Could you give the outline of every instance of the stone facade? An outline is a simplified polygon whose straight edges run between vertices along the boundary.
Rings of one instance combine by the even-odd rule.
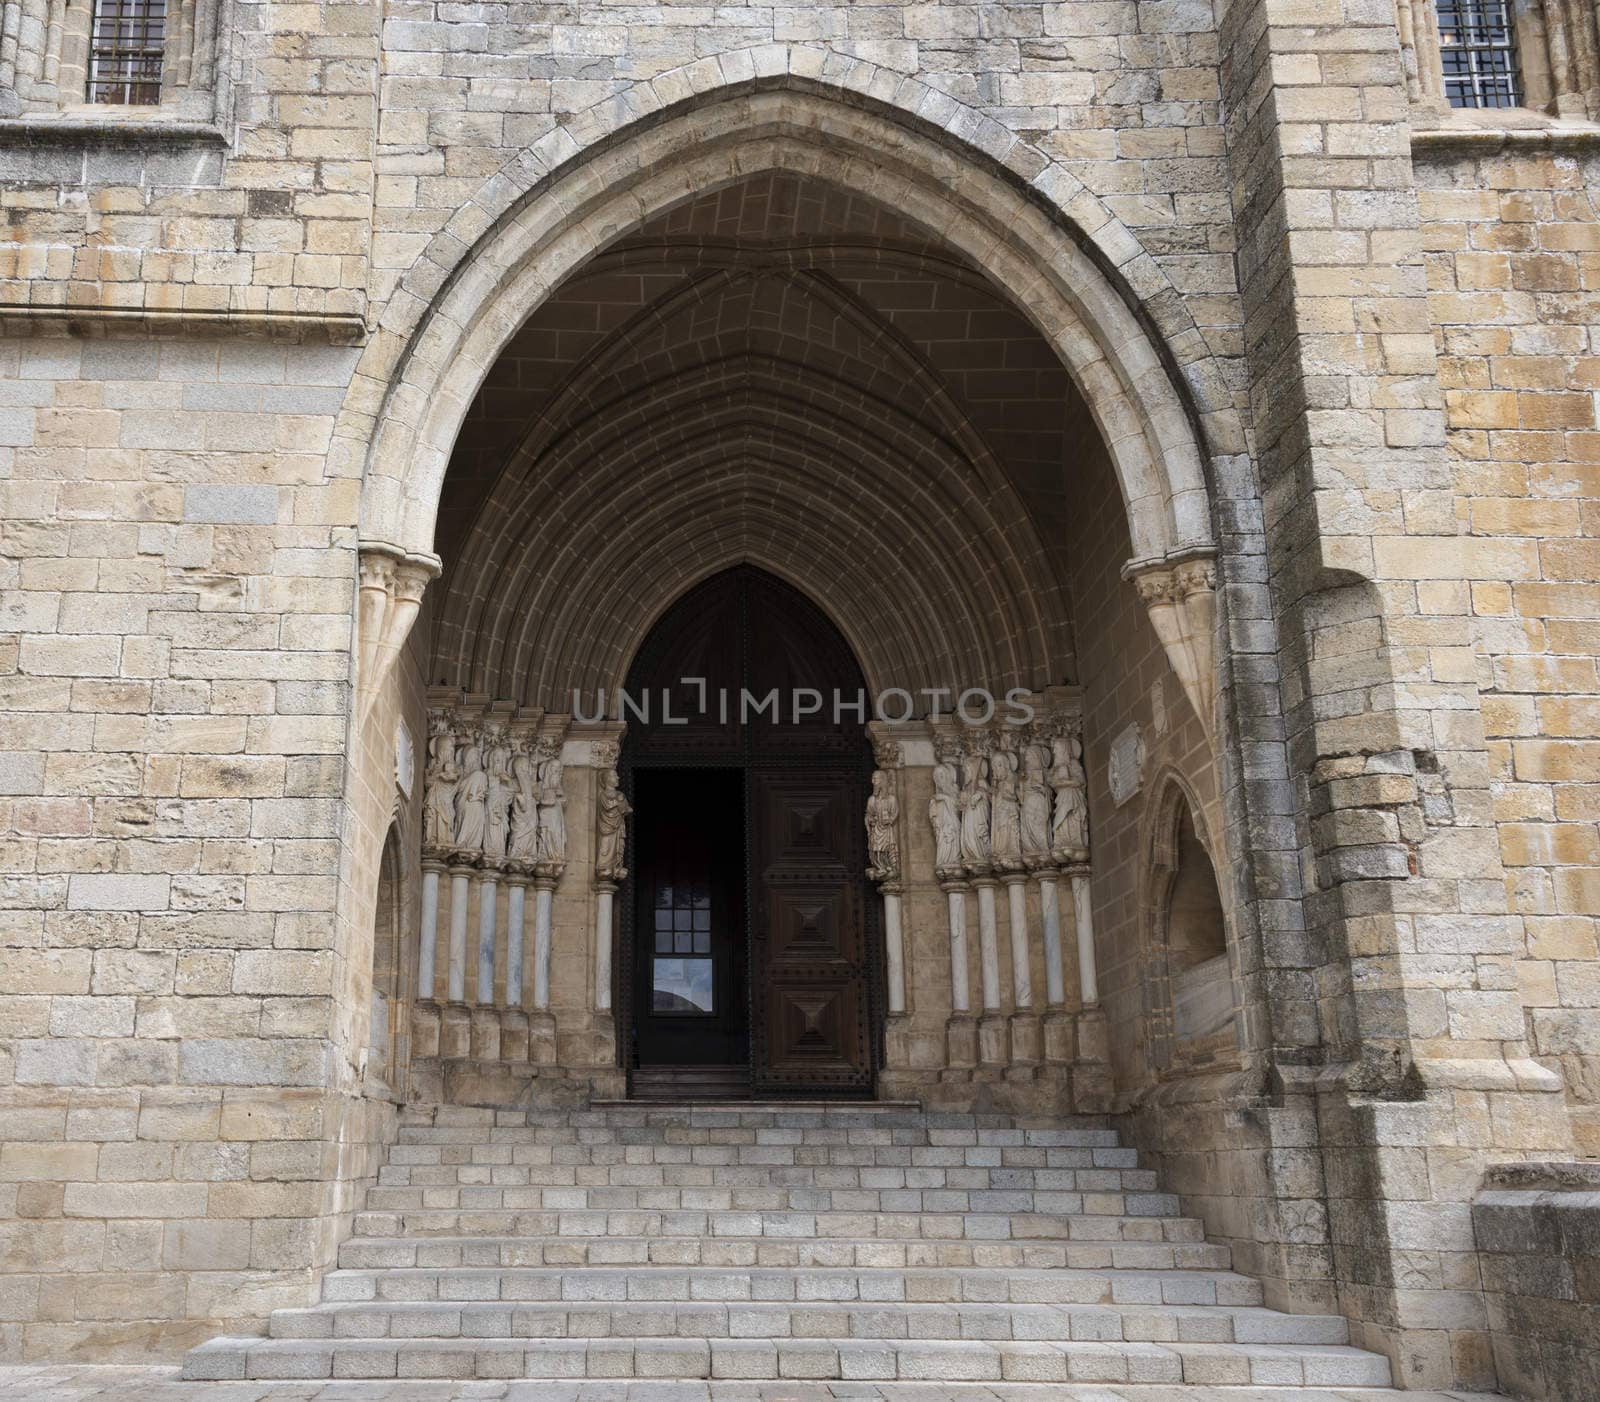
[[[963,736],[926,708],[876,739],[898,748],[902,1006],[885,1014],[879,1090],[959,1111],[1108,1112],[1276,1308],[1347,1317],[1353,1342],[1388,1354],[1401,1385],[1529,1383],[1480,1193],[1492,1166],[1600,1153],[1600,678],[1600,345],[1600,132],[1594,7],[1546,0],[1521,35],[1528,105],[1494,115],[1445,108],[1427,0],[609,6],[216,0],[176,5],[159,106],[85,105],[83,5],[3,0],[0,25],[0,873],[0,1357],[23,1360],[171,1354],[312,1299],[409,1101],[577,1103],[626,1091],[609,988],[611,882],[595,869],[595,795],[619,729],[584,730],[567,697],[619,684],[650,623],[691,583],[745,560],[789,579],[839,623],[873,688],[1022,688],[1081,725],[1091,857],[1060,866],[1061,963],[1046,960],[1044,886],[964,892],[963,957],[926,813],[940,744]],[[453,709],[560,739],[572,853],[551,884],[549,941],[493,926],[487,998],[449,994],[449,899],[428,916],[424,801],[431,718]],[[1172,933],[1172,891],[1201,858],[1216,890],[1216,950]],[[539,948],[549,949],[548,1007],[534,1003]]]

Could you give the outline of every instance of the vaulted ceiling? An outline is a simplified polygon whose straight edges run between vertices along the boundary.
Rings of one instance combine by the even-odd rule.
[[[447,572],[436,613],[434,679],[564,711],[574,689],[617,685],[647,628],[684,589],[723,567],[748,560],[780,574],[816,599],[847,634],[873,686],[1039,686],[1072,678],[1072,640],[1061,543],[1072,520],[1071,459],[1085,448],[1087,417],[1062,365],[1027,320],[973,268],[884,208],[783,175],[764,175],[692,200],[606,249],[547,301],[513,339],[483,385],[453,455],[436,536]]]

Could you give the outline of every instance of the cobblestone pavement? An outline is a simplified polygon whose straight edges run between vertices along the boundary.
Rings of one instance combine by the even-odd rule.
[[[0,1367],[0,1402],[240,1402],[1206,1402],[1397,1402],[1504,1402],[1490,1395],[1455,1391],[1399,1393],[1387,1390],[1013,1384],[742,1382],[537,1381],[399,1382],[351,1381],[184,1383],[172,1367],[67,1366]]]

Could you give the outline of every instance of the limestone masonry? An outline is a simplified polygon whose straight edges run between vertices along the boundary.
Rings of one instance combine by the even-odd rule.
[[[513,0],[0,0],[0,1363],[178,1362],[190,1378],[802,1378],[1477,1389],[1559,1400],[1600,1392],[1600,8],[1590,0],[1022,0],[1005,3],[529,3]]]

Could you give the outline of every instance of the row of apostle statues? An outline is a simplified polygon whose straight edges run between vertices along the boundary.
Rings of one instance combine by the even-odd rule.
[[[935,841],[935,870],[941,880],[954,881],[987,875],[1075,866],[1088,860],[1088,808],[1081,738],[1070,721],[1058,720],[1027,727],[1008,725],[937,737],[929,817]]]
[[[513,733],[504,721],[439,711],[431,715],[423,814],[424,853],[457,863],[559,876],[566,863],[568,850],[560,737]]]

